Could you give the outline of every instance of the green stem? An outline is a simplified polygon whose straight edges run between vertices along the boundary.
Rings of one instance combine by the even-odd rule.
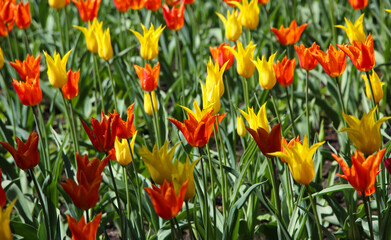
[[[10,40],[10,38],[8,28],[8,23],[6,27],[7,35],[7,42],[9,46],[9,51],[11,58],[12,61],[16,60],[14,58],[12,46]]]
[[[207,184],[207,180],[206,173],[204,167],[204,160],[205,159],[201,158],[201,166],[202,174],[204,189],[203,198],[204,196],[203,202],[204,200],[204,204],[203,209],[204,207],[203,216],[203,220],[205,231],[206,240],[207,239],[209,239],[209,227],[208,220],[209,216],[208,205],[208,197]],[[200,151],[199,151],[200,153],[202,152]],[[199,150],[201,150],[200,148]]]
[[[29,54],[32,54],[30,47],[28,36],[27,31],[27,29],[24,29],[25,40],[26,48]]]
[[[129,140],[128,141],[128,145],[132,160],[132,166],[136,180],[136,194],[139,214],[140,222],[140,230],[143,237],[143,240],[145,235],[143,233],[144,228],[144,224],[142,210],[141,199],[140,186],[138,177],[138,173],[134,163],[134,156],[132,151],[131,148]]]
[[[282,217],[281,216],[281,203],[279,197],[279,185],[277,177],[277,171],[276,167],[272,158],[268,158],[269,168],[270,173],[271,175],[272,185],[274,192],[276,205],[278,213],[278,216]]]
[[[270,91],[270,94],[273,107],[276,113],[277,119],[279,124],[280,122],[281,124],[281,121],[278,109],[276,104],[275,101],[272,91]]]
[[[104,113],[105,112],[104,99],[103,90],[100,75],[98,66],[97,61],[98,56],[95,54],[93,57],[95,70],[94,70],[98,81],[100,94],[101,109]],[[97,114],[99,114],[98,111]]]
[[[72,122],[72,127],[74,132],[74,136],[76,141],[75,140],[76,146],[76,150],[79,154],[80,152],[79,144],[78,140],[76,124],[72,102],[73,101],[69,100],[70,112],[72,114],[70,114]]]
[[[244,99],[246,107],[250,107],[249,97],[248,92],[248,86],[247,79],[243,77],[241,77],[242,85],[243,89]]]
[[[65,52],[64,42],[63,38],[62,29],[60,21],[60,15],[59,13],[60,9],[58,10],[56,10],[57,20],[58,32],[59,30],[61,45],[61,54],[64,54]]]
[[[229,83],[229,79],[226,74],[224,77],[225,79],[226,86],[229,102],[230,109],[231,113],[232,124],[233,128],[234,129],[232,133],[233,138],[233,142],[236,146],[236,140],[237,134],[235,132],[236,127],[235,124],[236,116],[236,112],[233,105],[233,101],[231,95],[230,85]],[[233,152],[234,150],[234,154],[236,153],[236,149],[234,147]]]
[[[318,215],[316,205],[316,203],[311,193],[310,189],[308,185],[306,185],[306,187],[311,203],[311,207],[312,205],[313,212],[316,222],[317,228],[319,239],[320,240],[324,239],[323,238],[323,236],[321,226]]]
[[[188,205],[188,201],[185,201],[185,204],[187,216],[187,220],[189,232],[190,238],[192,240],[194,240],[193,232],[191,224],[190,215],[189,207]]]
[[[216,117],[215,130],[215,137],[218,133],[219,142],[220,144],[220,148],[219,150],[218,143],[216,137],[216,142],[217,148],[219,155],[219,159],[220,169],[222,176],[223,185],[221,186],[223,187],[222,192],[225,193],[221,196],[223,196],[223,212],[224,220],[228,213],[228,198],[229,198],[228,194],[227,179],[227,175],[224,170],[221,158],[220,151],[218,151],[221,149],[223,156],[224,163],[225,167],[227,165],[227,161],[226,152],[224,148],[223,138],[222,137],[218,120],[218,117]]]
[[[115,180],[111,164],[111,161],[109,161],[108,166],[109,164],[109,169],[112,181],[113,181],[113,185],[115,192],[117,200],[118,208],[118,213],[120,217],[121,231],[123,233],[124,233],[123,228],[124,227],[123,212],[120,199],[119,194]]]
[[[130,217],[130,199],[128,185],[128,178],[125,166],[123,168],[123,175],[125,182],[126,199],[127,202],[126,207],[126,213],[128,220]]]
[[[156,114],[155,109],[157,110],[158,107],[156,106],[154,106],[154,102],[152,96],[152,92],[148,94],[150,97],[151,104],[152,110],[153,119],[155,128],[156,136],[156,140],[159,150],[162,145],[161,146],[160,130],[159,117],[157,113]]]
[[[311,142],[311,132],[309,116],[310,115],[309,110],[309,72],[307,69],[306,74],[306,115],[307,129],[307,133],[308,141]]]
[[[39,143],[40,149],[40,151],[43,157],[45,171],[43,171],[45,175],[48,168],[48,161],[46,157],[46,151],[44,145],[44,139],[43,135],[41,131],[41,127],[38,118],[38,114],[35,109],[37,108],[39,108],[34,106],[33,109],[33,113],[34,119],[36,126],[37,131],[40,139]]]
[[[46,163],[46,171],[50,169],[51,169],[49,152],[47,132],[46,131],[46,127],[43,120],[43,116],[40,107],[39,103],[38,105],[34,106],[37,111],[37,113],[33,111],[34,114],[36,114],[35,117],[36,124],[40,135],[42,141],[43,139],[43,145],[42,145],[45,157]]]
[[[177,217],[174,217],[174,221],[176,225],[178,231],[176,232],[178,232],[178,236],[179,238],[177,239],[183,239],[183,234],[180,227],[178,222],[176,218]]]
[[[14,112],[13,103],[11,97],[9,93],[9,89],[6,82],[2,71],[0,71],[0,74],[2,78],[4,84],[6,97],[8,102],[8,104],[10,108],[11,114],[11,118],[13,129],[13,135],[15,138],[16,134],[16,128]],[[14,140],[14,147],[16,143]]]
[[[338,90],[339,96],[341,107],[344,113],[347,114],[345,107],[344,100],[343,102],[343,97],[341,87],[341,85],[338,77],[336,77],[336,81],[338,86]]]
[[[174,235],[174,236],[172,236],[173,239],[175,235],[175,237],[176,239],[180,239],[178,233],[175,228],[175,225],[173,219],[170,219],[171,234]]]
[[[176,50],[177,59],[177,63],[179,67],[179,72],[181,80],[182,96],[182,105],[185,105],[185,90],[184,79],[183,70],[181,54],[180,43],[179,39],[179,35],[178,31],[175,31]]]
[[[374,235],[373,231],[372,218],[371,211],[369,203],[369,197],[365,196],[365,192],[362,192],[363,199],[364,203],[364,206],[368,220],[368,222],[370,233],[370,239],[373,240],[374,240]]]
[[[90,210],[85,210],[86,216],[86,221],[88,224],[89,220],[89,212],[88,211]]]
[[[114,80],[113,80],[111,71],[109,62],[107,60],[106,62],[108,71],[110,80],[111,82],[113,94],[114,100],[115,109],[118,111],[119,111],[117,103],[117,98],[115,89]]]
[[[296,134],[294,124],[294,118],[292,108],[291,106],[289,94],[288,87],[284,87],[286,92],[287,102],[290,113],[290,116],[292,124],[292,128],[294,136],[296,136]]]
[[[336,30],[334,26],[335,26],[335,17],[334,4],[334,0],[329,0],[329,5],[330,11],[329,11],[331,15],[330,18],[331,24],[330,28],[331,27],[332,34],[333,38],[333,42],[336,43],[337,41]]]
[[[206,146],[208,156],[208,160],[209,168],[211,179],[212,194],[213,210],[213,225],[216,226],[216,201],[215,197],[214,180],[214,174],[212,164],[212,160],[210,152],[209,143],[207,143]],[[223,212],[224,214],[225,205],[224,200],[223,201]],[[224,194],[222,190],[222,198],[224,199]],[[216,239],[215,235],[214,234],[213,239]],[[216,145],[218,145],[217,142]],[[217,151],[219,152],[218,149]],[[222,172],[221,173],[222,175]]]

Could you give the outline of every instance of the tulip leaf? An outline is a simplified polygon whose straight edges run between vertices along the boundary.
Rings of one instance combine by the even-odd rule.
[[[20,222],[18,221],[10,221],[10,226],[13,232],[22,237],[25,239],[34,240],[38,240],[37,233],[37,229],[33,226],[29,224]]]
[[[353,189],[353,187],[349,184],[340,184],[336,185],[333,186],[329,187],[328,187],[319,192],[313,194],[313,197],[320,196],[325,195],[323,194],[328,194],[333,193],[339,191],[347,190],[349,189]],[[308,199],[308,197],[307,197],[303,199]]]

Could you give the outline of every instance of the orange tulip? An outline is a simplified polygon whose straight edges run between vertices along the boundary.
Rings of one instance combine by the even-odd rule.
[[[260,4],[264,5],[270,1],[268,0],[258,0],[258,4]]]
[[[79,154],[76,152],[77,166],[77,179],[79,183],[83,181],[82,177],[86,177],[85,178],[90,185],[94,182],[95,179],[100,177],[111,156],[109,155],[104,159],[102,161],[97,158],[93,158],[90,162],[87,155],[88,154],[83,155],[83,156]]]
[[[215,48],[209,47],[209,49],[214,60],[214,62],[219,64],[219,68],[222,68],[226,62],[228,62],[226,66],[225,70],[228,70],[232,65],[234,61],[234,54],[224,46],[230,47],[230,45],[228,44],[223,43],[218,47],[213,47]],[[234,50],[236,49],[236,45],[235,45],[231,48]]]
[[[351,5],[355,10],[359,10],[363,9],[367,6],[368,2],[368,0],[349,0],[349,2]]]
[[[67,74],[68,78],[68,80],[66,84],[61,88],[65,98],[66,99],[70,100],[78,96],[79,90],[78,81],[79,83],[80,73],[80,69],[76,72],[71,71],[73,70],[69,70]]]
[[[273,66],[277,80],[281,86],[286,87],[292,84],[294,75],[296,59],[287,59],[287,56],[285,56],[281,63],[278,59],[276,64],[274,62]]]
[[[373,43],[373,39],[371,35],[372,34],[369,34],[364,44],[358,41],[353,40],[353,45],[346,44],[346,45],[336,45],[347,55],[348,55],[351,60],[357,69],[364,72],[369,71],[374,67],[375,63],[375,53]]]
[[[123,12],[127,12],[129,10],[130,6],[130,0],[113,0],[114,4],[118,11]]]
[[[8,36],[8,32],[12,32],[11,31],[14,25],[14,21],[13,21],[9,23],[7,24],[9,25],[4,24],[1,20],[0,23],[0,37],[4,37]],[[7,29],[8,27],[8,31],[7,33]]]
[[[292,147],[295,143],[296,142],[302,143],[302,140],[300,140],[299,135],[291,139],[289,143],[287,141],[284,137],[282,137],[281,146],[281,152],[285,154],[287,154],[287,153],[284,148],[284,147],[290,149],[290,147]],[[287,162],[284,158],[280,158],[283,162],[287,163]]]
[[[145,3],[145,7],[149,10],[153,11],[157,11],[161,8],[162,2],[161,0],[146,0]]]
[[[32,78],[26,77],[26,82],[20,81],[15,80],[14,78],[12,83],[22,103],[23,104],[27,106],[33,106],[37,105],[41,102],[42,98],[42,91],[40,87],[40,81],[37,75],[35,78]]]
[[[256,142],[259,148],[264,155],[269,158],[272,157],[268,154],[274,152],[281,151],[281,128],[280,124],[276,124],[272,129],[270,133],[264,129],[260,127],[256,130],[254,130],[250,127],[246,127],[246,128]]]
[[[184,0],[185,4],[193,4],[195,1],[196,0]]]
[[[31,22],[31,20],[29,2],[26,2],[24,5],[22,1],[16,6],[15,15],[15,22],[17,27],[21,29],[26,29],[30,26]]]
[[[234,1],[239,3],[242,1],[240,0],[223,0],[225,3],[231,7],[235,7],[235,5],[229,2],[234,2]]]
[[[14,21],[14,16],[16,5],[16,0],[4,0],[0,2],[0,19],[5,25]]]
[[[317,59],[311,54],[316,54],[317,50],[319,50],[320,47],[314,42],[312,46],[308,48],[306,48],[302,43],[299,47],[295,45],[294,46],[295,49],[299,59],[299,63],[301,67],[302,68],[308,71],[312,70],[313,69],[317,66],[318,62]]]
[[[150,197],[155,210],[158,216],[164,219],[169,220],[177,216],[182,208],[183,203],[184,199],[187,189],[189,180],[186,180],[181,187],[177,196],[174,186],[172,182],[170,183],[164,181],[163,185],[159,188],[152,184],[152,188],[144,188]]]
[[[134,68],[139,78],[142,89],[149,92],[153,91],[157,88],[158,84],[158,80],[160,71],[160,64],[158,61],[157,65],[152,68],[148,63],[145,65],[145,69],[137,65],[134,65]]]
[[[170,6],[175,6],[179,4],[180,4],[180,0],[165,0],[166,3]]]
[[[326,54],[324,51],[319,50],[314,54],[312,54],[318,61],[321,65],[326,73],[330,76],[333,77],[337,77],[341,75],[345,70],[346,66],[346,57],[345,53],[341,50],[336,51],[335,47],[330,44],[330,46]]]
[[[276,36],[278,41],[282,44],[285,45],[289,45],[294,44],[299,40],[302,33],[307,26],[308,24],[306,23],[297,28],[297,24],[296,20],[293,20],[288,28],[284,28],[282,24],[279,29],[274,28],[270,28],[271,32],[272,30]]]
[[[72,0],[73,2],[77,7],[78,8],[80,17],[81,17],[82,21],[86,22],[91,21],[95,18],[97,17],[98,12],[101,1],[102,0],[85,0],[87,1],[81,0]]]
[[[15,140],[17,144],[18,149],[16,150],[14,147],[9,144],[5,142],[0,142],[1,145],[8,150],[13,157],[17,165],[20,169],[25,170],[30,169],[36,166],[39,162],[39,157],[38,146],[39,138],[38,134],[35,131],[31,132],[25,144],[19,138],[15,136]]]
[[[167,27],[171,29],[172,30],[176,31],[182,28],[184,24],[184,17],[185,5],[184,0],[179,7],[173,7],[170,12],[168,5],[164,4],[163,9],[163,15],[166,22]]]
[[[130,8],[134,10],[139,10],[145,7],[145,0],[129,0],[130,2]]]
[[[2,177],[2,170],[0,167],[0,209],[1,209],[5,206],[6,202],[6,195],[4,190],[1,185]]]
[[[339,176],[347,180],[356,190],[360,195],[364,196],[368,196],[372,195],[375,191],[375,185],[374,187],[376,177],[379,172],[379,166],[382,160],[385,153],[386,147],[373,155],[371,155],[366,158],[365,159],[364,154],[357,149],[352,157],[351,155],[352,165],[351,169],[344,160],[338,156],[332,153],[332,155],[342,168],[344,175],[336,174]]]
[[[129,139],[132,138],[135,133],[134,118],[134,111],[133,113],[134,107],[134,103],[127,108],[127,121],[123,121],[120,117],[118,117],[118,121],[116,129],[116,133],[115,135],[119,138],[125,139]],[[116,113],[114,109],[114,114]]]
[[[99,213],[91,222],[87,223],[85,221],[84,216],[82,216],[79,222],[74,218],[69,215],[67,215],[67,220],[69,228],[72,234],[72,240],[94,240],[96,239],[96,235],[99,225],[101,218],[102,213]]]
[[[19,74],[22,79],[22,80],[26,81],[26,77],[33,78],[37,77],[36,76],[40,77],[40,60],[41,58],[39,54],[37,58],[34,58],[34,56],[27,55],[27,59],[22,62],[16,58],[15,63],[10,61],[10,64]]]

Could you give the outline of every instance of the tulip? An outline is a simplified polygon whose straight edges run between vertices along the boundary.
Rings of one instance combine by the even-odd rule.
[[[27,106],[33,106],[37,105],[41,102],[42,98],[42,91],[40,87],[40,82],[38,76],[34,77],[36,78],[32,78],[26,77],[26,82],[21,81],[17,81],[14,78],[12,83],[18,96],[22,103],[23,104]]]
[[[380,80],[376,72],[372,69],[372,75],[369,75],[369,78],[370,84],[369,84],[367,75],[364,74],[360,76],[364,79],[366,87],[366,94],[369,99],[372,100],[371,85],[372,87],[373,93],[375,100],[376,103],[379,103],[381,99],[382,101],[383,95],[383,90],[382,88],[385,83],[380,81]]]
[[[1,20],[3,24],[9,24],[14,22],[16,4],[16,0],[2,0],[0,3],[0,20]]]
[[[22,29],[26,29],[30,26],[31,22],[31,20],[29,2],[26,2],[24,5],[22,1],[16,6],[15,15],[15,23],[18,28]]]
[[[240,116],[238,117],[237,118],[237,132],[240,137],[244,137],[247,133],[246,127],[242,117]]]
[[[1,209],[0,207],[0,239],[5,240],[13,240],[13,236],[10,227],[10,218],[13,207],[17,199],[16,199],[10,204],[9,204],[7,208],[3,211],[2,207]]]
[[[283,137],[282,136],[281,147],[281,152],[286,154],[286,150],[285,152],[284,147],[289,149],[291,147],[295,144],[295,142],[303,143],[302,142],[299,138],[299,136],[295,136],[297,137],[292,138],[288,144],[287,140]],[[286,159],[280,158],[282,161],[286,163],[288,161],[284,160]]]
[[[162,147],[159,150],[157,145],[155,144],[152,152],[147,149],[143,144],[142,147],[138,152],[147,167],[149,173],[154,182],[160,185],[165,181],[172,182],[172,173],[174,165],[172,161],[175,150],[179,144],[179,143],[172,147],[173,148],[168,149],[169,142],[166,140]]]
[[[4,65],[4,57],[2,49],[0,47],[0,69],[2,69]]]
[[[119,138],[125,139],[129,139],[133,136],[135,135],[136,131],[135,132],[134,119],[134,111],[133,113],[134,107],[134,103],[127,108],[127,118],[126,122],[124,121],[120,118],[118,118],[118,122],[115,135]],[[115,115],[115,111],[114,109],[114,113]]]
[[[339,164],[344,174],[336,174],[339,176],[347,180],[361,196],[368,196],[372,195],[375,191],[375,183],[376,177],[379,172],[379,166],[382,160],[386,150],[386,147],[376,153],[365,158],[362,152],[356,150],[353,156],[351,156],[352,165],[351,168],[340,157],[333,153],[331,154],[334,158]]]
[[[275,71],[273,67],[273,63],[276,53],[273,53],[266,62],[265,56],[262,56],[262,60],[260,60],[257,56],[257,61],[253,61],[258,71],[259,75],[259,83],[262,88],[269,90],[273,88],[276,83],[276,75]]]
[[[131,157],[134,153],[134,147],[137,134],[137,131],[136,131],[131,140],[130,145],[132,150],[132,154],[131,156],[130,152],[127,139],[122,139],[121,142],[118,140],[118,136],[114,144],[116,155],[116,159],[122,166],[126,166],[127,165],[132,161],[132,157]]]
[[[133,10],[139,10],[143,8],[144,8],[145,4],[145,0],[129,0],[130,2],[130,8]]]
[[[268,2],[270,1],[268,0],[258,0],[258,4],[260,4],[264,5]]]
[[[103,31],[97,31],[95,30],[96,37],[98,45],[98,53],[100,57],[106,61],[109,61],[113,56],[113,51],[111,43],[110,30],[108,27],[103,34]]]
[[[58,10],[68,5],[67,2],[70,3],[66,0],[49,0],[49,6]]]
[[[77,168],[77,172],[76,176],[79,183],[83,181],[84,177],[87,182],[87,183],[91,185],[95,180],[96,179],[100,177],[105,167],[110,159],[109,155],[105,158],[102,161],[97,158],[94,158],[90,161],[88,158],[87,154],[83,155],[83,156],[79,154],[76,152]]]
[[[231,2],[236,2],[240,3],[242,1],[240,0],[223,0],[225,3],[231,7],[235,7],[235,5]]]
[[[35,78],[37,76],[39,79],[40,75],[40,63],[41,57],[39,54],[37,58],[33,58],[35,57],[28,54],[26,59],[22,62],[16,58],[15,63],[10,61],[10,64],[18,73],[24,82],[25,81],[27,77],[31,79]]]
[[[324,144],[324,142],[320,142],[313,145],[309,147],[307,135],[305,135],[304,139],[302,144],[296,141],[290,148],[283,146],[285,153],[281,152],[281,151],[268,154],[272,156],[277,156],[281,158],[285,159],[288,164],[293,177],[298,183],[305,185],[309,185],[312,181],[315,175],[314,167],[313,156],[317,148]]]
[[[160,64],[158,61],[157,65],[152,68],[148,63],[146,63],[145,68],[143,68],[137,65],[134,65],[134,68],[137,74],[140,81],[141,86],[144,91],[146,91],[150,92],[156,90],[157,86],[158,86],[158,82],[160,70]]]
[[[331,77],[337,77],[341,75],[345,70],[346,66],[346,57],[345,53],[341,50],[336,51],[335,47],[330,44],[330,46],[326,54],[325,52],[324,52],[320,50],[317,50],[317,52],[312,54],[318,61],[321,65],[322,66],[324,71]]]
[[[300,66],[307,71],[309,71],[313,69],[317,66],[318,62],[316,58],[312,55],[315,54],[316,54],[320,47],[314,42],[312,46],[308,48],[306,48],[302,43],[299,48],[298,46],[294,45],[294,47],[298,56]]]
[[[375,63],[375,53],[373,43],[373,39],[371,35],[372,34],[369,34],[365,42],[366,43],[363,43],[356,41],[353,42],[353,45],[346,44],[346,45],[337,45],[342,51],[347,54],[357,69],[364,72],[369,71],[374,67]]]
[[[165,3],[163,6],[163,15],[166,22],[167,27],[172,30],[176,31],[182,28],[184,24],[184,19],[185,3],[183,0],[179,8],[175,7],[174,6],[171,10],[171,12],[169,8]]]
[[[86,22],[91,21],[95,18],[97,18],[97,16],[101,0],[85,0],[87,1],[81,0],[72,0],[73,2],[77,7],[79,11],[79,14],[82,20],[82,21]]]
[[[236,59],[237,63],[237,73],[245,78],[248,78],[252,76],[255,70],[255,65],[253,61],[254,57],[253,57],[256,46],[255,44],[254,46],[252,41],[250,41],[250,42],[245,49],[243,49],[243,45],[239,40],[237,46],[237,51],[230,47],[224,47],[230,50],[229,51],[233,53]]]
[[[152,188],[144,188],[145,190],[151,198],[153,205],[157,215],[164,219],[169,220],[177,216],[182,208],[183,203],[187,189],[188,185],[188,181],[187,180],[181,187],[177,196],[172,181],[170,184],[165,180],[160,189],[154,185],[152,185]]]
[[[25,171],[34,167],[39,163],[39,155],[38,148],[39,136],[34,132],[35,131],[31,132],[25,144],[19,138],[15,136],[15,140],[17,144],[17,150],[12,146],[9,144],[5,142],[0,142],[0,143],[3,147],[7,149],[7,150],[13,157],[16,163],[19,168]]]
[[[68,79],[66,68],[68,58],[72,50],[71,50],[65,54],[62,59],[59,53],[54,52],[54,59],[44,51],[48,68],[47,74],[48,76],[49,81],[53,87],[58,88],[62,88],[66,83]]]
[[[220,88],[219,85],[211,86],[209,88],[206,86],[201,82],[202,97],[203,103],[203,109],[209,110],[213,109],[212,115],[217,114],[220,110],[221,105],[220,100],[220,96],[221,96],[220,92]]]
[[[238,11],[234,10],[233,10],[231,15],[229,11],[227,11],[227,18],[226,20],[222,14],[216,13],[217,15],[223,23],[225,27],[225,35],[228,40],[235,42],[238,40],[242,33],[242,27],[241,18]]]
[[[209,62],[207,64],[207,71],[206,84],[206,88],[209,89],[216,87],[219,91],[219,97],[223,96],[224,92],[224,87],[223,76],[224,72],[226,69],[227,63],[222,66],[220,70],[220,68],[218,63],[214,64],[213,63],[210,57]]]
[[[83,215],[79,221],[78,221],[74,218],[73,218],[69,215],[67,215],[67,220],[69,228],[72,234],[72,240],[91,240],[96,239],[96,235],[99,225],[101,218],[102,213],[97,214],[92,221],[88,223],[85,222],[84,216]]]
[[[306,23],[297,28],[297,24],[296,20],[293,20],[288,28],[284,28],[282,24],[279,29],[274,28],[270,28],[271,31],[273,31],[277,38],[277,39],[281,44],[286,45],[290,45],[294,44],[299,40],[301,35],[308,24]]]
[[[277,80],[281,86],[286,87],[292,84],[295,70],[295,67],[296,59],[287,59],[287,56],[285,56],[281,63],[278,59],[276,64],[273,64],[274,72],[275,70],[275,75]]]
[[[371,155],[379,149],[381,145],[380,127],[382,123],[390,119],[391,117],[384,117],[376,121],[374,115],[377,108],[376,106],[375,108],[371,109],[367,115],[365,112],[360,120],[352,115],[347,115],[342,112],[342,116],[347,123],[349,127],[342,128],[339,132],[347,132],[349,138],[353,143],[355,148],[367,155]]]
[[[79,86],[78,86],[80,75],[80,69],[76,72],[71,71],[73,70],[69,70],[67,76],[68,76],[68,80],[66,84],[62,87],[62,91],[65,99],[66,99],[70,100],[78,96],[79,90]]]
[[[86,39],[86,45],[88,50],[93,53],[97,53],[98,51],[98,43],[97,38],[95,34],[95,30],[97,32],[102,32],[102,26],[103,22],[99,23],[97,19],[95,17],[92,24],[89,21],[88,24],[88,29],[84,27],[76,26],[72,26],[75,28],[83,32],[84,35]]]
[[[145,0],[145,6],[148,10],[153,11],[158,11],[160,9],[162,2],[161,0]]]
[[[391,13],[391,9],[384,9],[389,13]]]
[[[12,30],[14,25],[14,21],[11,22],[6,25],[1,21],[0,22],[0,37],[6,37],[8,36],[8,32],[12,32],[10,31]]]
[[[114,4],[118,11],[123,12],[123,13],[128,11],[130,7],[130,0],[113,0]]]
[[[354,43],[354,41],[359,41],[357,42],[365,43],[366,37],[364,30],[363,24],[364,14],[362,14],[356,21],[354,24],[349,20],[346,17],[345,20],[347,27],[345,27],[341,25],[336,25],[335,27],[343,29],[346,33],[349,39],[350,44],[351,43]]]
[[[228,70],[232,65],[234,61],[234,57],[233,53],[228,50],[225,46],[230,47],[230,45],[228,44],[223,43],[218,46],[220,47],[214,47],[213,49],[210,45],[209,49],[213,58],[214,62],[218,64],[221,69],[226,63],[225,71],[226,70]],[[236,49],[236,45],[235,44],[232,48],[235,50]]]
[[[166,3],[170,6],[175,6],[179,4],[180,4],[180,0],[165,0]]]
[[[356,10],[360,10],[364,9],[367,5],[368,4],[368,0],[349,0],[349,2],[354,9]]]
[[[246,128],[252,136],[254,140],[257,144],[259,148],[264,155],[269,158],[272,156],[268,154],[281,150],[281,128],[280,124],[276,124],[269,133],[268,131],[269,127],[268,125],[266,129],[261,128],[261,127],[255,130],[249,127],[246,127]]]
[[[189,159],[187,156],[186,163],[181,163],[180,161],[176,161],[174,165],[174,169],[172,174],[172,178],[174,187],[176,194],[180,193],[181,186],[186,182],[188,182],[188,185],[186,193],[184,199],[186,201],[190,200],[194,195],[195,193],[195,187],[193,171],[195,166],[199,160],[200,158],[194,161],[190,164],[189,163]]]
[[[247,106],[248,110],[248,114],[245,112],[239,109],[239,110],[250,126],[250,128],[254,130],[255,131],[259,128],[261,128],[265,130],[267,132],[269,132],[269,126],[266,115],[266,104],[267,103],[263,104],[257,114],[255,114],[253,109],[254,108]]]
[[[157,57],[158,53],[158,42],[159,38],[165,27],[160,26],[155,30],[153,25],[152,23],[149,31],[144,25],[140,24],[143,30],[143,35],[135,31],[131,30],[130,31],[136,36],[139,41],[141,45],[140,53],[141,57],[147,60],[151,60]]]
[[[156,96],[155,91],[152,91],[150,96],[150,94],[144,91],[144,110],[147,114],[151,116],[153,115],[151,101],[151,96],[152,98],[153,104],[153,108],[156,113],[158,109],[158,108]]]
[[[182,108],[188,113],[192,115],[198,122],[202,120],[201,119],[206,115],[210,113],[208,112],[212,109],[205,109],[205,108],[201,110],[197,101],[198,100],[194,100],[193,104],[194,110],[194,111],[184,106],[179,106]]]
[[[257,0],[252,0],[249,4],[248,0],[243,0],[242,5],[235,1],[231,2],[229,2],[239,8],[240,12],[240,19],[243,26],[250,30],[256,29],[259,23],[259,13],[260,11]]]
[[[391,158],[386,158],[384,161],[384,165],[390,175],[391,173]]]
[[[193,4],[195,1],[196,0],[184,0],[185,4]]]
[[[4,190],[1,185],[2,179],[2,170],[0,167],[0,209],[1,209],[5,206],[6,202],[6,194]]]

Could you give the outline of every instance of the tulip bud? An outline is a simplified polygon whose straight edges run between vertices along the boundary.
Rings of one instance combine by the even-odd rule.
[[[372,75],[369,75],[369,81],[367,75],[362,75],[360,76],[364,79],[366,87],[366,94],[369,99],[372,100],[372,96],[371,89],[369,83],[370,80],[370,82],[375,100],[376,104],[377,102],[378,104],[383,97],[383,92],[382,87],[384,84],[385,83],[381,82],[377,74],[373,69],[372,71]]]
[[[246,130],[244,121],[242,117],[237,117],[237,132],[240,137],[244,137],[247,133],[247,130]]]
[[[116,156],[116,160],[123,166],[125,166],[129,164],[132,160],[128,144],[128,140],[126,139],[122,139],[121,142],[119,141],[118,137],[117,137],[114,144],[115,152]],[[134,146],[137,134],[137,131],[136,131],[131,140],[130,144],[132,151],[132,155],[134,152]]]
[[[154,110],[156,113],[158,108],[157,103],[157,101],[155,91],[153,91],[152,90],[151,95],[149,93],[145,92],[144,95],[144,109],[147,114],[152,116],[153,115],[152,111],[151,100],[151,96],[153,100],[153,104]]]
[[[109,61],[113,56],[113,51],[111,43],[110,31],[109,27],[105,32],[101,31],[96,32],[97,36],[96,34],[98,45],[98,53],[100,57],[101,58],[107,61]]]
[[[238,11],[233,10],[232,14],[231,15],[229,11],[227,11],[227,19],[222,15],[218,13],[216,13],[223,23],[225,27],[225,35],[228,40],[235,42],[238,40],[242,33],[242,25],[240,20],[240,16],[238,15]]]
[[[68,79],[66,68],[68,58],[72,50],[69,51],[69,52],[64,55],[62,59],[61,58],[60,54],[55,52],[54,54],[54,58],[53,58],[44,51],[45,57],[46,55],[46,60],[48,69],[47,73],[49,81],[53,87],[57,88],[61,88],[67,83]]]
[[[390,175],[391,173],[391,158],[386,158],[384,161],[384,165],[387,170],[389,173]]]
[[[269,90],[273,88],[276,83],[276,77],[275,72],[273,66],[273,61],[275,57],[276,53],[275,53],[270,56],[268,61],[266,61],[265,56],[262,56],[262,60],[258,59],[260,58],[258,57],[256,62],[254,61],[253,61],[258,71],[259,75],[259,84],[260,84],[262,88]]]

